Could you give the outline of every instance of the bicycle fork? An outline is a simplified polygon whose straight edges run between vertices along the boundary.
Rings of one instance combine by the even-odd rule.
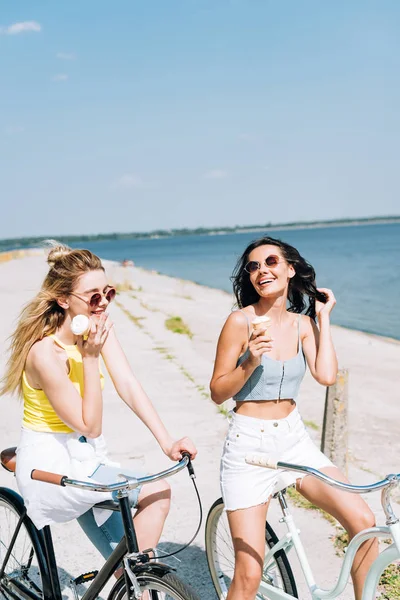
[[[130,585],[127,591],[132,590],[135,600],[140,600],[142,597],[142,593],[136,577],[134,573],[132,572],[130,564],[130,560],[128,556],[124,558],[124,564],[126,576],[126,579],[130,579],[129,580]],[[127,595],[130,597],[130,594]]]

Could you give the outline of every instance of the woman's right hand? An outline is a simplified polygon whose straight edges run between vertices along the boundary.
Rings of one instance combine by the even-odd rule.
[[[83,336],[78,336],[77,340],[77,344],[83,358],[98,358],[100,355],[104,344],[108,336],[109,331],[113,325],[112,321],[106,313],[103,313],[96,321],[90,318],[91,326],[86,339],[83,339]]]
[[[254,330],[249,341],[248,349],[249,355],[249,362],[256,366],[260,366],[261,362],[262,355],[267,352],[270,352],[273,346],[273,340],[270,334],[266,331],[260,331],[258,332]]]

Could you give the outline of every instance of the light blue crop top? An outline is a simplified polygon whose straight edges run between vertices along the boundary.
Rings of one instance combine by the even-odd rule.
[[[262,354],[262,362],[254,371],[245,384],[238,393],[233,396],[233,400],[240,401],[291,399],[296,400],[301,382],[304,376],[306,369],[306,362],[302,348],[300,332],[301,314],[298,315],[298,353],[291,359],[284,361],[276,360],[269,358],[267,354]],[[243,355],[239,357],[237,364],[238,367],[249,355],[248,348]],[[246,314],[242,311],[248,322],[249,332],[250,334],[250,323]]]

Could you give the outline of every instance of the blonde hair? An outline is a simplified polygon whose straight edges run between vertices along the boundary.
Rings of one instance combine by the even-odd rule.
[[[65,311],[57,302],[57,298],[68,296],[74,289],[78,278],[84,273],[95,270],[104,270],[100,259],[87,249],[72,249],[53,240],[48,240],[46,245],[51,246],[46,259],[50,268],[38,294],[24,307],[20,315],[16,329],[10,338],[10,355],[7,365],[5,374],[1,382],[0,395],[8,393],[17,393],[21,396],[22,388],[22,376],[28,354],[34,343],[53,333],[63,324],[65,317]]]

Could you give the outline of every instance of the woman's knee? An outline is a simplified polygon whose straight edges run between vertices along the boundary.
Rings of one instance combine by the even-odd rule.
[[[157,494],[158,494],[159,498],[160,505],[168,512],[170,507],[171,499],[171,488],[168,482],[162,480],[155,484],[159,486]]]
[[[144,508],[150,505],[157,507],[161,511],[165,513],[169,512],[171,497],[171,489],[169,484],[164,480],[160,480],[160,481],[144,486],[139,496],[138,508]]]
[[[261,581],[262,571],[261,566],[255,560],[241,560],[237,557],[235,566],[234,581],[236,590],[241,592],[246,598],[255,596]]]
[[[361,531],[375,526],[376,522],[375,516],[371,509],[365,504],[352,514],[350,519],[346,527],[347,530],[352,537]]]

